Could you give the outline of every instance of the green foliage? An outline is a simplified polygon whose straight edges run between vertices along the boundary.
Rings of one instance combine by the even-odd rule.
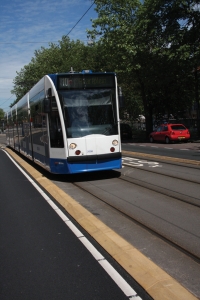
[[[50,44],[48,48],[41,47],[41,49],[35,51],[34,56],[29,64],[24,66],[17,74],[14,80],[14,87],[12,93],[16,95],[16,99],[15,103],[25,95],[31,87],[41,79],[44,75],[54,73],[61,73],[70,71],[71,67],[76,71],[80,71],[83,69],[95,69],[95,61],[98,59],[93,55],[96,46],[89,47],[84,45],[84,43],[78,40],[76,41],[71,41],[67,36],[63,36],[61,41],[57,44]]]
[[[199,26],[200,13],[198,7],[198,3],[194,1],[170,0],[166,1],[154,0],[147,0],[142,3],[134,0],[96,0],[98,16],[97,20],[93,21],[93,30],[88,32],[91,38],[95,39],[96,36],[101,36],[100,41],[104,46],[104,54],[105,60],[109,61],[117,72],[125,88],[126,97],[128,100],[127,106],[128,110],[138,109],[142,103],[147,123],[147,133],[152,130],[152,114],[160,112],[174,113],[181,109],[191,108],[194,101],[199,102],[199,78],[194,76],[193,70],[197,67],[200,62],[199,31]]]
[[[134,119],[140,114],[145,114],[147,129],[147,133],[152,130],[152,114],[165,113],[171,113],[175,115],[178,110],[190,109],[194,102],[199,103],[200,74],[196,72],[200,64],[200,14],[198,1],[168,0],[146,0],[142,2],[138,0],[95,0],[98,18],[92,22],[93,29],[88,32],[88,36],[94,43],[90,47],[78,40],[72,41],[64,35],[58,44],[50,44],[48,48],[42,48],[35,52],[31,62],[18,72],[14,82],[13,92],[16,96],[17,101],[29,90],[31,86],[46,74],[58,72],[68,72],[72,66],[74,70],[91,69],[95,71],[116,71],[118,78],[118,82],[122,87],[125,98],[125,108],[119,113],[122,117],[126,112]]]
[[[3,109],[0,108],[0,120],[4,119],[4,117],[5,113],[4,113]]]

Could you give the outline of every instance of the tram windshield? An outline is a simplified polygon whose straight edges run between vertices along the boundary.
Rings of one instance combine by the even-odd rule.
[[[117,117],[115,90],[113,89],[87,89],[85,90],[79,90],[67,91],[65,90],[59,91],[60,98],[62,103],[67,133],[67,137],[81,137],[93,134],[97,134],[108,135],[118,134]]]

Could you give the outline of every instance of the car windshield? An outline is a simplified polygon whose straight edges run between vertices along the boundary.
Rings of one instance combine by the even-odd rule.
[[[81,137],[92,134],[98,134],[109,135],[118,134],[117,117],[116,111],[115,90],[113,89],[85,89],[87,90],[67,91],[60,91],[59,95],[62,103],[64,115],[66,125],[67,137]]]
[[[171,126],[172,130],[185,130],[186,128],[182,125],[173,125]]]

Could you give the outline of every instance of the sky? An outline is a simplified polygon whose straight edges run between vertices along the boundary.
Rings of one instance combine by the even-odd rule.
[[[64,35],[68,35],[71,40],[80,40],[87,43],[87,36],[86,29],[90,29],[92,27],[92,23],[91,19],[97,19],[97,14],[95,10],[95,4],[90,8],[93,2],[92,0],[33,0],[11,0],[9,1],[1,1],[0,8],[0,93],[0,108],[7,112],[11,103],[15,102],[15,96],[9,92],[13,89],[13,81],[19,71],[26,65],[30,63],[32,57],[34,57],[34,51],[43,47],[48,48],[49,42],[58,42]],[[75,29],[71,30],[75,25]]]

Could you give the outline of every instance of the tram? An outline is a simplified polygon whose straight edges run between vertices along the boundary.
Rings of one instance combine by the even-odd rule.
[[[50,172],[56,174],[68,174],[115,169],[120,169],[122,165],[119,116],[119,107],[122,100],[121,88],[117,84],[117,78],[114,72],[103,73],[86,70],[79,72],[75,72],[71,71],[67,73],[53,74],[46,75],[20,100],[13,106],[7,116],[7,122],[6,135],[7,145],[24,155]]]

